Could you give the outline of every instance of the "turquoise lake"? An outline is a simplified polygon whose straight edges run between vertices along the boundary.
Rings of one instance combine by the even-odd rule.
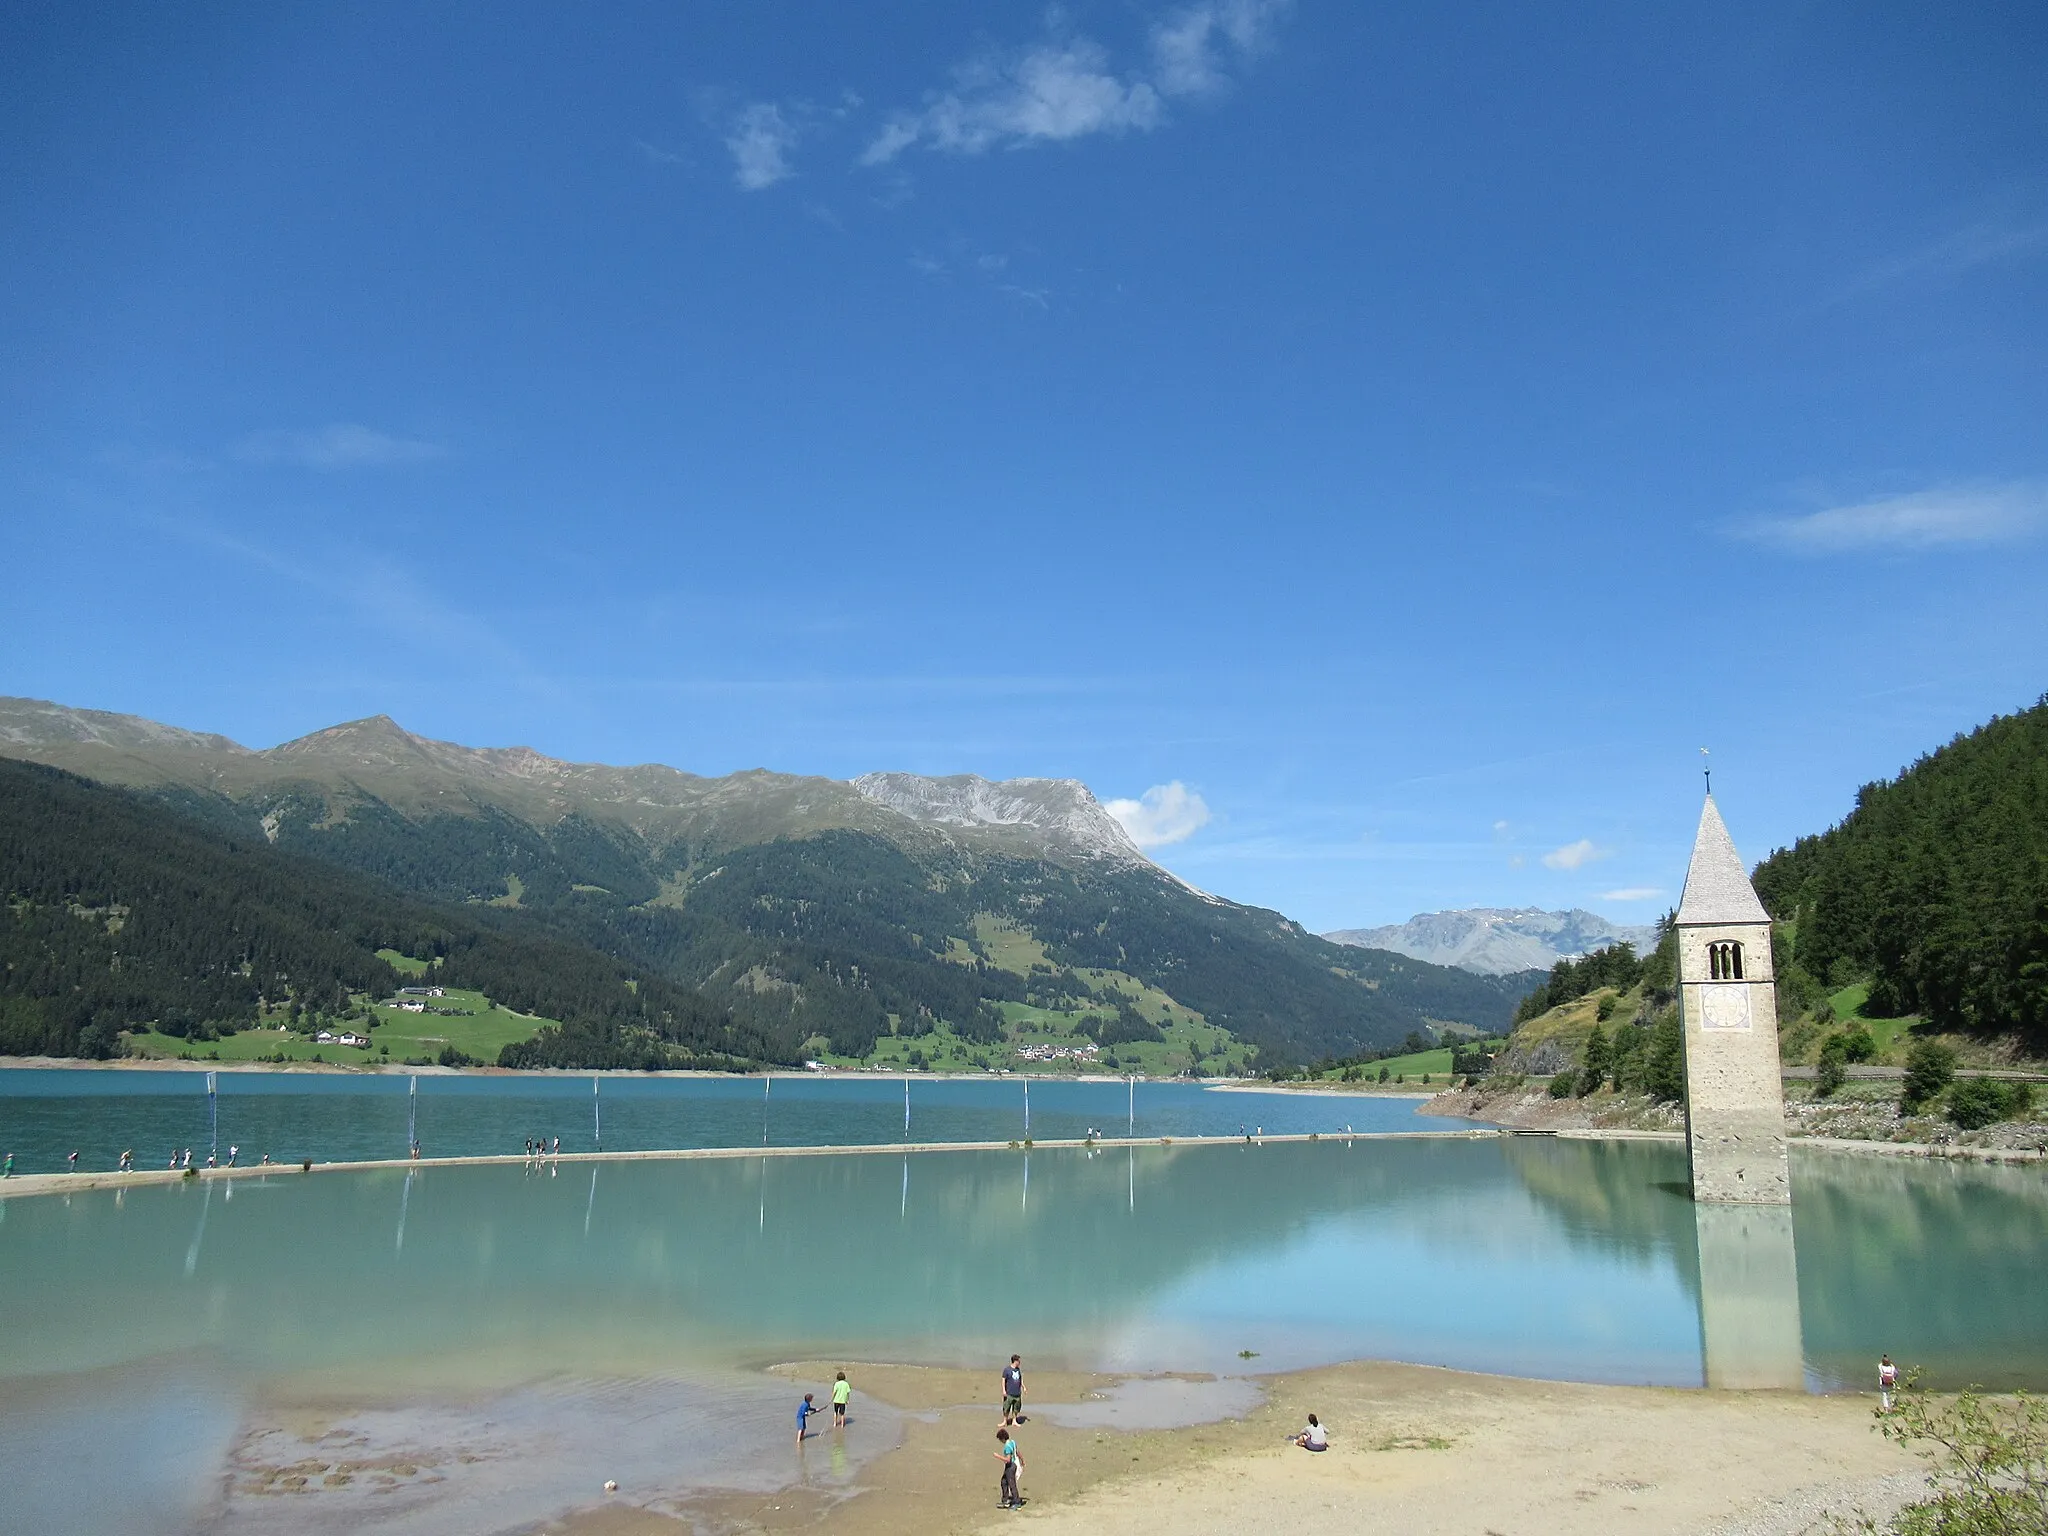
[[[908,1083],[909,1132],[904,1078],[874,1075],[733,1077],[601,1076],[219,1072],[211,1105],[203,1072],[175,1071],[0,1069],[0,1152],[13,1152],[17,1173],[62,1172],[74,1150],[82,1170],[113,1168],[123,1150],[134,1150],[137,1168],[166,1167],[172,1150],[191,1148],[202,1165],[216,1131],[220,1158],[239,1145],[242,1162],[357,1161],[406,1157],[408,1129],[416,1130],[426,1157],[518,1154],[529,1137],[560,1138],[564,1152],[621,1151],[748,1146],[829,1146],[1012,1140],[1030,1134],[1039,1140],[1080,1139],[1090,1131],[1148,1136],[1228,1135],[1261,1128],[1272,1134],[1470,1128],[1475,1122],[1416,1116],[1417,1098],[1224,1091],[1191,1083],[1108,1080],[914,1078]]]
[[[799,1155],[272,1174],[0,1201],[0,1285],[15,1323],[0,1334],[0,1509],[33,1507],[39,1528],[270,1529],[253,1516],[144,1519],[137,1510],[198,1508],[269,1402],[303,1393],[375,1402],[392,1414],[415,1402],[553,1403],[558,1382],[600,1406],[635,1381],[700,1415],[704,1444],[743,1431],[758,1446],[787,1407],[756,1373],[767,1362],[811,1358],[985,1365],[1018,1350],[1031,1364],[1116,1373],[1256,1373],[1373,1357],[1561,1379],[1699,1386],[1704,1370],[1702,1277],[1735,1272],[1704,1260],[1680,1146],[1501,1137]],[[1809,1388],[1867,1387],[1879,1352],[1924,1369],[1934,1385],[2048,1386],[2048,1183],[2041,1170],[1794,1150],[1796,1281],[1719,1313],[1789,1330]],[[281,1156],[359,1157],[403,1152],[405,1079],[235,1079],[222,1073],[221,1135]],[[70,1082],[42,1095],[0,1084],[0,1134],[44,1165],[81,1142],[104,1165],[124,1143],[205,1146],[203,1077],[159,1093],[129,1089],[126,1074],[51,1073]],[[526,1134],[595,1140],[589,1080],[465,1080],[422,1080],[418,1122],[429,1153],[517,1151]],[[1136,1093],[1139,1133],[1464,1128],[1413,1114],[1413,1101],[1307,1098],[1151,1084]],[[762,1082],[604,1080],[604,1146],[759,1145]],[[780,1081],[765,1106],[770,1143],[902,1139],[902,1081]],[[1020,1136],[1020,1084],[919,1082],[912,1084],[913,1136],[936,1141]],[[1123,1085],[1032,1084],[1033,1134],[1043,1139],[1125,1127]],[[97,1438],[113,1430],[131,1450],[121,1478],[67,1516]],[[388,1530],[441,1530],[426,1515]]]

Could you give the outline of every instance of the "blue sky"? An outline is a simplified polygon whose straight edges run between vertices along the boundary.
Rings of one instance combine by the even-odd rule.
[[[1861,784],[2048,688],[2048,91],[2048,13],[2035,6],[1383,6],[1131,0],[1062,6],[10,6],[0,17],[0,689],[220,731],[257,746],[379,711],[434,737],[692,769],[1076,776],[1131,811],[1164,863],[1202,886],[1329,929],[1466,904],[1575,904],[1642,921],[1676,897],[1706,744],[1736,841],[1750,857],[1839,818]]]

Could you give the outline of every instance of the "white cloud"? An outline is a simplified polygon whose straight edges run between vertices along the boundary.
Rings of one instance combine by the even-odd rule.
[[[961,155],[1073,139],[1093,134],[1151,130],[1163,122],[1168,97],[1212,94],[1229,83],[1228,67],[1265,47],[1270,25],[1290,0],[1200,0],[1157,23],[1150,36],[1151,69],[1116,73],[1104,48],[1080,35],[991,55],[956,70],[952,88],[932,95],[920,111],[895,113],[869,143],[861,162],[871,166],[888,164],[916,144]]]
[[[1597,846],[1590,839],[1581,839],[1543,855],[1541,863],[1554,870],[1574,871],[1589,863],[1607,857],[1611,851]]]
[[[2048,525],[2048,482],[2018,481],[1997,484],[1935,489],[1870,500],[1791,517],[1755,519],[1736,526],[1735,532],[1790,552],[1816,555],[1874,550],[1911,550],[2014,542],[2029,537]]]
[[[1271,21],[1286,7],[1286,0],[1207,0],[1174,14],[1154,28],[1151,41],[1156,85],[1166,95],[1207,94],[1227,86],[1226,53],[1248,56],[1265,45]]]
[[[1139,799],[1112,799],[1103,806],[1140,848],[1149,849],[1183,842],[1211,820],[1211,813],[1201,795],[1177,780],[1147,789]]]
[[[356,424],[338,423],[306,431],[266,431],[246,438],[234,448],[235,457],[250,463],[292,465],[326,471],[363,467],[384,467],[421,462],[445,456],[445,448],[427,441],[399,437]]]
[[[774,103],[758,102],[745,107],[731,118],[723,141],[733,157],[736,183],[744,190],[762,190],[794,175],[788,159],[800,136],[800,128],[785,117],[781,108]]]
[[[1622,888],[1601,893],[1601,901],[1632,902],[1647,900],[1660,896],[1664,893],[1658,888],[1638,886]]]

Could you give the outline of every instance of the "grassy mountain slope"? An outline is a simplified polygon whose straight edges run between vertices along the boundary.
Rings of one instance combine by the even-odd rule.
[[[985,1048],[1062,1030],[1077,1044],[1156,1046],[1174,1028],[1180,1066],[1194,1063],[1202,1025],[1259,1049],[1267,1065],[1385,1047],[1441,1020],[1487,1030],[1507,1023],[1519,985],[1320,939],[1279,915],[1205,897],[1148,863],[1078,783],[871,776],[854,784],[757,772],[711,781],[659,767],[618,769],[561,763],[523,749],[474,749],[414,738],[383,718],[334,728],[264,752],[131,718],[0,700],[0,749],[139,787],[221,834],[368,874],[443,907],[460,903],[483,929],[508,937],[552,935],[702,994],[757,1040],[866,1058],[883,1041],[934,1034]],[[1021,971],[991,950],[986,933],[1012,930],[1039,948]]]
[[[1994,720],[1916,762],[1893,780],[1864,786],[1850,815],[1836,827],[1773,853],[1756,869],[1755,884],[1765,907],[1793,932],[1792,957],[1799,968],[1836,989],[1868,979],[1867,1011],[1874,1016],[1919,1013],[1934,1030],[2014,1038],[2034,1054],[2048,1048],[2048,698],[2027,711]]]

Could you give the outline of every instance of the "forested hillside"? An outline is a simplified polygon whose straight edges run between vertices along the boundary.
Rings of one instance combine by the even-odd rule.
[[[951,1060],[993,1061],[1028,1036],[1076,1045],[1145,1042],[1177,1027],[1171,1057],[1139,1051],[1149,1070],[1185,1070],[1216,1057],[1221,1029],[1238,1065],[1254,1046],[1264,1068],[1393,1045],[1442,1021],[1490,1030],[1506,1025],[1521,986],[1372,949],[1329,944],[1278,914],[1205,897],[1149,863],[1082,785],[1072,782],[872,775],[853,783],[756,771],[707,780],[657,765],[622,768],[559,762],[521,748],[477,749],[415,737],[383,717],[339,726],[264,751],[142,720],[23,700],[0,700],[0,751],[116,782],[206,827],[211,837],[339,867],[465,920],[469,931],[528,946],[548,940],[607,955],[621,974],[658,978],[701,995],[764,1052],[786,1059],[806,1046],[863,1060],[887,1037],[941,1035]]]
[[[1772,854],[1756,871],[1754,883],[1771,915],[1794,928],[1793,955],[1800,967],[1836,987],[1867,977],[1872,985],[1866,1010],[1878,1017],[1920,1013],[1937,1029],[2020,1037],[2033,1052],[2048,1049],[2048,698],[2029,710],[1994,720],[1918,761],[1892,781],[1865,785],[1851,814],[1835,828]]]
[[[134,796],[37,765],[0,761],[0,1054],[113,1055],[123,1028],[154,1023],[173,1035],[205,1036],[254,1024],[263,1007],[295,1003],[307,1014],[339,1016],[358,994],[384,995],[399,983],[379,948],[439,961],[437,980],[486,992],[508,1008],[563,1021],[530,1049],[545,1064],[675,1064],[733,1056],[793,1061],[795,1044],[737,1023],[690,990],[655,977],[633,976],[614,959],[553,934],[486,925],[473,916],[435,908],[381,884],[235,835]]]

